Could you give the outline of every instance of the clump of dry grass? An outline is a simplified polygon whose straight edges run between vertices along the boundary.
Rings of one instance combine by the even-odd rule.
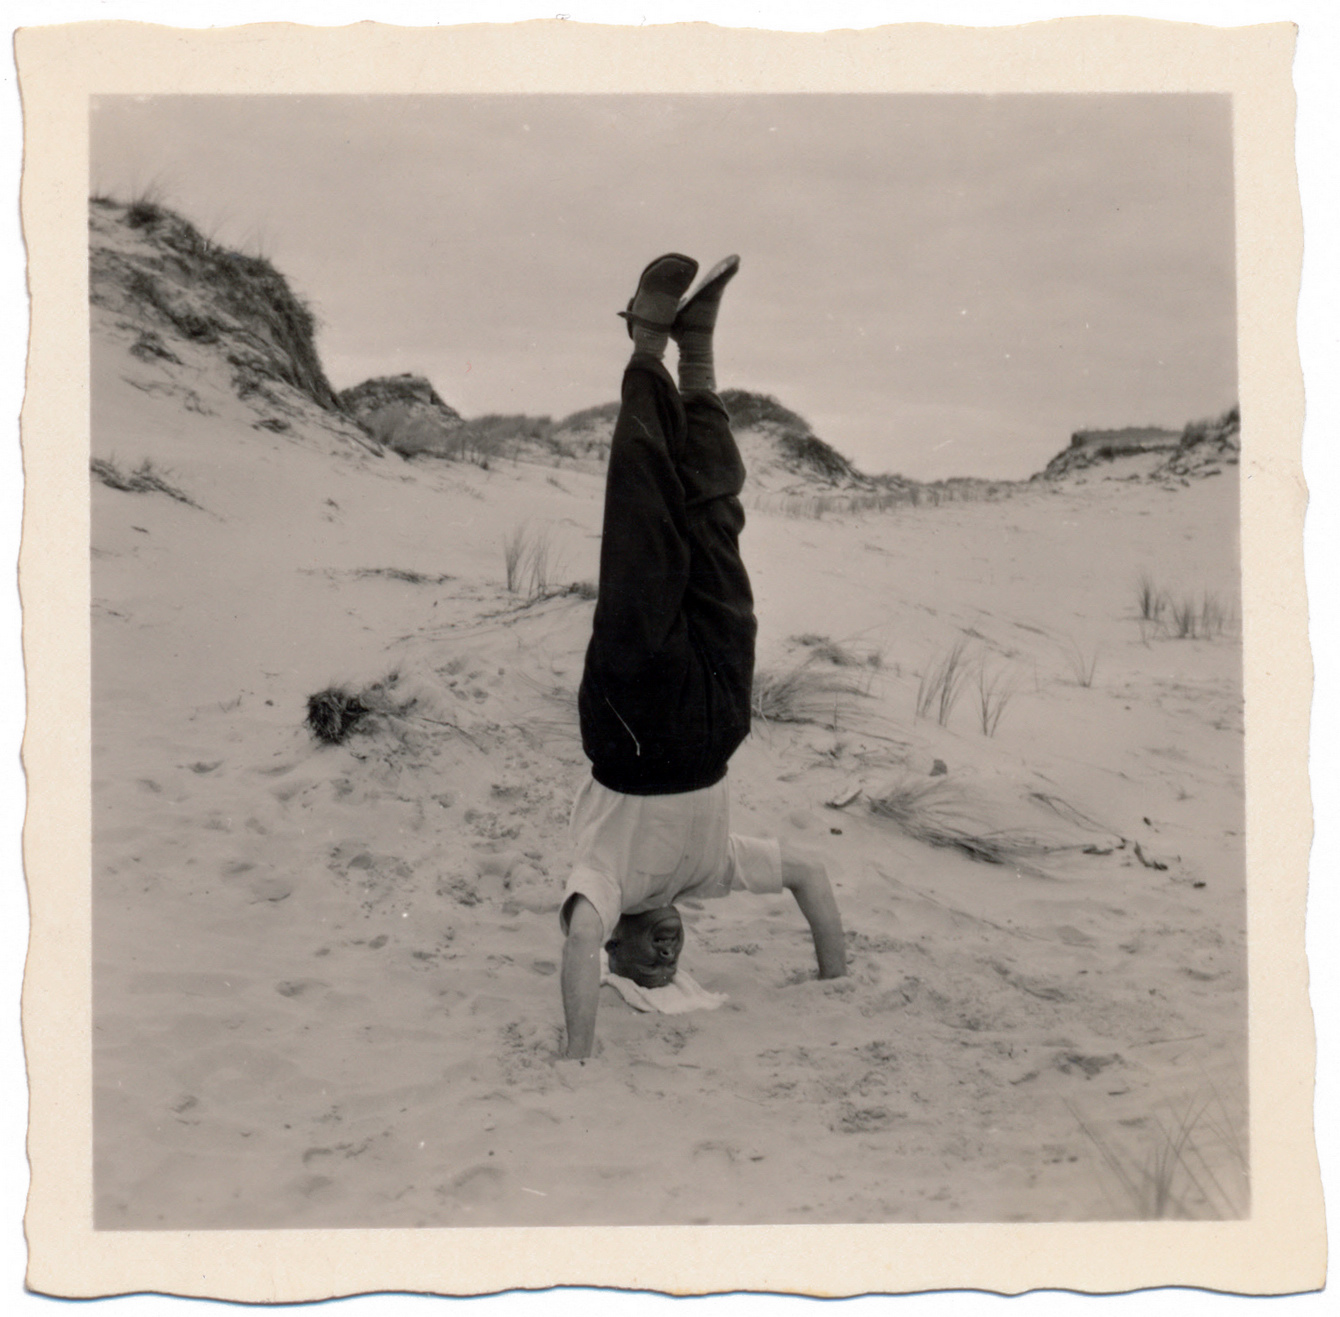
[[[156,178],[137,188],[127,204],[125,222],[131,229],[152,228],[169,213],[165,210],[165,189],[161,181]]]
[[[1216,639],[1235,630],[1237,623],[1237,614],[1231,604],[1226,604],[1216,592],[1203,591],[1198,600],[1193,592],[1174,597],[1172,593],[1157,586],[1148,573],[1142,573],[1136,584],[1136,599],[1142,638],[1147,642],[1150,632],[1178,639]]]
[[[1202,595],[1200,614],[1200,630],[1203,638],[1214,639],[1232,630],[1236,624],[1236,615],[1232,607],[1223,603],[1217,595],[1207,592]]]
[[[1071,672],[1072,678],[1077,685],[1086,688],[1091,688],[1094,682],[1099,658],[1099,651],[1097,647],[1086,649],[1072,637],[1068,639],[1064,649],[1065,657]]]
[[[529,585],[528,594],[531,599],[550,593],[551,578],[556,574],[558,566],[558,556],[554,550],[548,528],[538,528],[532,536],[526,564]]]
[[[314,737],[326,744],[341,744],[358,729],[360,723],[370,711],[358,695],[344,688],[331,686],[308,697],[305,722]]]
[[[1145,1121],[1144,1146],[1136,1153],[1099,1133],[1071,1102],[1067,1106],[1083,1134],[1094,1146],[1132,1216],[1141,1219],[1232,1219],[1246,1216],[1249,1196],[1249,1165],[1246,1152],[1216,1092],[1212,1098],[1192,1098],[1179,1105],[1168,1102],[1166,1117],[1156,1111]]]
[[[509,593],[517,593],[520,577],[520,567],[527,543],[527,528],[524,524],[514,528],[505,535],[503,541],[503,552],[505,569],[506,587]]]
[[[751,711],[754,718],[763,723],[815,724],[837,728],[841,714],[848,706],[851,698],[868,695],[868,690],[852,679],[816,666],[811,658],[798,665],[787,668],[760,668],[754,674],[751,699]]]
[[[804,633],[791,637],[791,642],[809,649],[812,660],[826,662],[838,667],[868,667],[879,670],[883,663],[882,651],[875,649],[862,653],[834,640],[826,635],[815,633]]]
[[[805,633],[792,637],[792,642],[810,650],[810,655],[812,659],[831,663],[835,666],[856,666],[860,661],[851,651],[846,649],[827,636],[815,633]]]
[[[171,484],[154,465],[151,459],[146,458],[137,469],[129,472],[122,471],[114,459],[93,458],[90,462],[90,472],[108,487],[127,492],[146,493],[156,492],[164,494],[177,501],[196,508],[201,507],[181,489]]]
[[[940,661],[932,666],[920,678],[916,700],[916,716],[921,719],[933,715],[940,726],[946,726],[953,709],[960,696],[967,677],[967,640],[961,636]]]
[[[1185,596],[1171,604],[1171,619],[1173,632],[1178,639],[1196,639],[1196,628],[1198,613],[1194,597]]]
[[[1203,592],[1199,601],[1192,595],[1186,595],[1171,604],[1171,629],[1177,639],[1216,639],[1229,630],[1233,620],[1232,610],[1223,603],[1217,595],[1210,592]]]
[[[515,673],[519,682],[540,697],[553,713],[552,717],[531,713],[527,716],[525,724],[526,729],[542,736],[551,735],[567,740],[577,733],[580,720],[578,690],[571,686],[550,681],[540,681],[521,670]]]
[[[456,723],[431,716],[419,708],[419,697],[403,690],[401,673],[394,669],[383,678],[357,689],[341,685],[332,685],[308,698],[305,722],[314,737],[326,744],[342,744],[355,734],[371,733],[390,726],[403,741],[409,733],[410,723],[446,728],[473,741]]]
[[[1142,572],[1137,580],[1137,603],[1140,617],[1143,621],[1158,624],[1162,621],[1168,602],[1167,596],[1156,584],[1147,572]]]
[[[906,835],[930,845],[955,849],[978,861],[995,864],[1016,864],[1023,860],[1073,848],[1075,843],[1037,830],[996,826],[983,816],[947,777],[925,778],[910,774],[868,797],[871,813],[894,822]]]
[[[581,593],[575,586],[565,586],[555,590],[552,583],[560,568],[561,559],[554,549],[549,527],[532,528],[523,522],[504,535],[503,550],[506,583],[509,593],[523,593],[528,601],[551,597],[555,593]]]
[[[981,730],[987,737],[994,737],[1001,718],[1017,690],[1017,680],[1014,673],[1008,668],[1000,669],[990,675],[984,658],[978,672],[978,707]]]
[[[434,584],[442,584],[454,579],[450,574],[429,574],[410,569],[403,569],[391,567],[357,569],[353,574],[359,577],[380,577],[417,585]]]

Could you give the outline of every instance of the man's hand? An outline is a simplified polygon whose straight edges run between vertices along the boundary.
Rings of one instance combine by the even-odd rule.
[[[793,895],[812,932],[821,979],[843,977],[846,972],[845,940],[839,912],[825,868],[821,863],[804,858],[783,844],[782,852],[783,884]]]
[[[604,932],[601,919],[594,906],[584,897],[578,894],[571,899],[568,927],[562,958],[561,989],[565,1017],[567,1044],[564,1060],[578,1060],[591,1056],[594,1047],[596,1018],[600,986],[600,953]]]

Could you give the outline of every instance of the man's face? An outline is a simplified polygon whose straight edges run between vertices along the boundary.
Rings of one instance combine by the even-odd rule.
[[[634,915],[626,915],[621,918],[606,946],[611,972],[630,979],[644,988],[664,987],[673,980],[677,967],[677,961],[684,944],[684,928],[678,912],[673,905]]]

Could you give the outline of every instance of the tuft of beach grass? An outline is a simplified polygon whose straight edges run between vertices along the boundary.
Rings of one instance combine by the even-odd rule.
[[[934,715],[939,726],[947,726],[952,711],[960,696],[968,674],[966,638],[960,637],[943,657],[923,674],[919,682],[916,700],[916,716],[923,719]]]
[[[1100,652],[1096,646],[1087,649],[1071,636],[1063,649],[1065,657],[1075,684],[1084,688],[1091,688],[1094,683]]]
[[[156,468],[152,460],[146,457],[134,471],[123,471],[114,459],[91,458],[89,471],[106,486],[125,492],[146,493],[162,493],[177,501],[196,508],[201,508],[189,495],[168,481],[163,473]]]
[[[982,732],[988,737],[994,737],[1001,718],[1017,690],[1017,679],[1011,669],[1005,667],[990,674],[984,658],[979,669],[977,686],[979,721]]]
[[[868,690],[853,679],[818,666],[809,658],[800,664],[786,668],[759,668],[754,675],[751,699],[751,713],[756,720],[765,723],[814,724],[837,728],[842,713],[853,698],[868,695]]]
[[[595,596],[584,593],[590,583],[576,583],[560,586],[553,584],[561,569],[561,558],[554,548],[550,529],[545,526],[534,528],[523,522],[503,537],[503,552],[506,586],[509,593],[522,594],[527,601],[533,603],[560,594],[573,593],[585,598]]]
[[[1139,1146],[1132,1149],[1130,1139],[1120,1140],[1107,1136],[1087,1120],[1072,1101],[1065,1104],[1080,1130],[1096,1150],[1107,1179],[1116,1187],[1118,1200],[1127,1215],[1142,1220],[1238,1219],[1246,1216],[1249,1204],[1249,1165],[1246,1151],[1221,1101],[1212,1088],[1209,1098],[1202,1095],[1166,1103],[1163,1112],[1155,1108],[1143,1122]]]
[[[1014,864],[1056,852],[1075,849],[1075,842],[1038,830],[999,827],[991,823],[947,776],[927,778],[909,774],[868,795],[870,812],[896,824],[906,835],[932,846],[956,849],[976,860],[994,864]]]

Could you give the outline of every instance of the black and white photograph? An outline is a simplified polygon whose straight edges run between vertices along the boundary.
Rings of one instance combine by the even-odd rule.
[[[1227,96],[863,96],[105,97],[90,106],[90,222],[96,1222],[101,1229],[1237,1218],[1249,1212],[1232,138]]]
[[[1236,105],[1228,92],[101,92],[87,98],[92,1226],[95,1233],[534,1227],[1246,1222],[1253,1218],[1242,493],[1255,422],[1241,387]]]

